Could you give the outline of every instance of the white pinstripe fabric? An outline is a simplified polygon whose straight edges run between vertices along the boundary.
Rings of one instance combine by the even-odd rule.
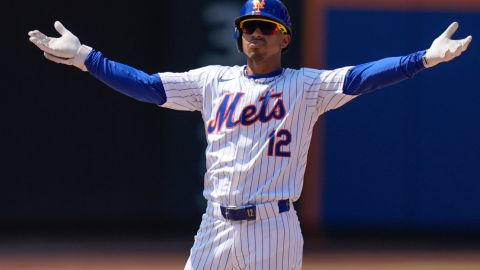
[[[287,199],[295,202],[300,196],[313,127],[319,115],[343,105],[354,98],[342,93],[344,80],[349,67],[328,71],[303,68],[298,70],[286,69],[278,76],[253,80],[243,75],[244,67],[209,66],[183,73],[159,73],[168,98],[163,107],[180,110],[201,111],[208,143],[206,151],[207,170],[204,180],[204,196],[210,203],[195,240],[186,269],[296,269],[300,267],[303,241],[295,211],[273,216],[268,215],[269,207],[259,207],[259,215],[266,217],[252,222],[232,223],[225,221],[212,205],[232,205],[263,204],[273,206],[278,200]],[[242,114],[244,119],[257,119],[254,123],[240,122]],[[270,96],[269,102],[264,104],[265,96]],[[276,213],[273,207],[271,213]]]
[[[184,73],[160,73],[166,91],[167,101],[163,107],[181,110],[201,111],[204,120],[208,144],[206,151],[207,165],[205,180],[204,196],[207,200],[229,205],[240,205],[289,199],[296,201],[300,195],[303,184],[303,179],[313,127],[319,115],[327,111],[341,106],[355,97],[342,94],[343,81],[348,67],[331,71],[324,71],[304,68],[299,70],[287,69],[280,75],[274,77],[254,80],[243,76],[243,67],[210,66]],[[285,105],[286,113],[284,119],[273,119],[266,123],[258,122],[247,126],[239,124],[233,128],[227,128],[224,123],[219,130],[209,134],[207,130],[209,121],[216,119],[218,107],[228,94],[230,105],[236,94],[243,93],[233,114],[232,119],[239,120],[242,109],[250,104],[261,108],[260,98],[269,91],[282,94],[281,99]],[[291,153],[290,158],[267,156],[269,140],[269,133],[283,129],[288,130],[291,134],[291,142],[280,149]],[[268,109],[272,109],[275,100],[271,100]]]
[[[301,269],[302,261],[303,240],[296,212],[292,207],[290,211],[279,214],[275,212],[273,204],[267,204],[259,209],[259,214],[264,218],[253,221],[227,221],[222,217],[217,206],[209,204],[206,212],[202,218],[202,222],[198,231],[185,268],[187,270],[210,269],[208,270],[225,269],[263,269],[282,270]]]

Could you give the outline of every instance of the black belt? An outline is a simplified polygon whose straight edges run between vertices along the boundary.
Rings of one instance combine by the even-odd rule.
[[[256,205],[246,205],[244,206],[236,207],[232,207],[220,206],[221,211],[222,215],[225,219],[234,221],[251,220],[256,220]],[[290,202],[287,198],[287,200],[282,200],[278,201],[279,213],[289,211],[290,207]]]

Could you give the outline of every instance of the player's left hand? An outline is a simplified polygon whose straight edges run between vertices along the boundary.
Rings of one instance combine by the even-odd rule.
[[[44,56],[49,60],[58,63],[75,66],[86,72],[87,70],[84,61],[92,49],[92,48],[81,44],[78,38],[63,26],[62,22],[56,21],[53,26],[61,36],[57,38],[49,37],[37,30],[28,32],[29,40],[44,52]]]
[[[426,68],[432,67],[442,62],[446,62],[451,60],[457,57],[468,48],[468,46],[472,40],[472,36],[469,36],[463,39],[459,40],[452,40],[451,38],[458,28],[459,25],[458,22],[453,22],[439,37],[434,40],[431,46],[427,51],[423,59],[424,65]]]

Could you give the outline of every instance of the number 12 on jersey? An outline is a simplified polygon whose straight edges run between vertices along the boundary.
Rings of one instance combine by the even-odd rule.
[[[291,134],[288,130],[284,129],[283,129],[276,131],[278,132],[274,131],[269,135],[268,152],[268,156],[289,157],[290,157],[290,153],[288,150],[282,149],[282,146],[287,146],[290,144],[291,140]]]

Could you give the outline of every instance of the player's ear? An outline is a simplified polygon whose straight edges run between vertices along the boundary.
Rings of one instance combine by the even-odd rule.
[[[290,44],[291,40],[291,36],[287,34],[283,34],[282,36],[281,43],[281,48],[283,49],[285,48]]]

